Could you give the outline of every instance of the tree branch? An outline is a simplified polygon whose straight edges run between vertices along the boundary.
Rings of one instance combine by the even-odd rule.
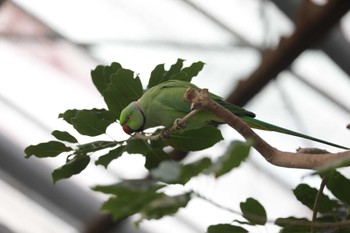
[[[171,127],[167,128],[164,128],[160,133],[155,135],[147,136],[141,133],[136,133],[134,137],[137,139],[148,140],[162,140],[166,139],[172,134],[178,132],[183,129],[185,128],[185,126],[186,122],[196,114],[199,110],[200,109],[197,110],[195,109],[182,118],[176,120]]]
[[[335,153],[325,153],[325,151],[317,152],[317,149],[312,151],[316,153],[305,153],[305,150],[298,150],[296,153],[281,151],[273,147],[265,141],[258,135],[244,122],[231,112],[214,101],[209,97],[207,88],[198,92],[192,88],[189,88],[184,95],[184,99],[193,106],[194,109],[202,109],[211,112],[224,121],[239,133],[246,139],[253,139],[254,143],[253,147],[270,163],[278,166],[292,168],[315,169],[328,165],[331,163],[337,163],[346,159],[350,159],[350,151]]]

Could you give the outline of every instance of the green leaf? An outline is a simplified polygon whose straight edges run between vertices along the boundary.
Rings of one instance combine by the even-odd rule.
[[[65,131],[54,130],[52,133],[52,134],[55,138],[59,140],[73,143],[77,143],[78,142],[76,138],[67,132]]]
[[[164,66],[164,64],[160,64],[158,65],[157,65],[151,73],[151,74],[147,88],[149,89],[150,88],[159,84],[163,82],[163,79],[166,72]]]
[[[129,180],[124,180],[116,184],[104,186],[99,185],[92,188],[95,191],[101,192],[107,194],[112,194],[118,196],[128,195],[131,193],[155,192],[161,188],[165,186],[160,184],[157,181],[149,179],[127,179]]]
[[[170,154],[165,152],[164,151],[162,148],[157,148],[149,147],[149,151],[145,154],[144,155],[146,159],[145,166],[148,170],[149,170],[158,166],[162,161],[167,160],[171,158]]]
[[[106,66],[98,65],[95,69],[91,71],[91,74],[92,80],[94,84],[100,93],[103,95],[104,92],[110,82],[110,76],[114,73],[115,73],[120,69],[123,67],[119,64],[120,63],[114,62],[109,66]]]
[[[212,225],[208,227],[207,232],[208,233],[246,233],[249,231],[241,227],[232,225],[230,224],[218,224],[216,225]]]
[[[162,193],[162,194],[158,196],[154,199],[146,206],[141,210],[142,219],[159,219],[165,216],[171,215],[176,213],[180,207],[181,208],[186,207],[191,198],[190,194],[188,193],[173,196],[169,196],[165,194]]]
[[[131,139],[127,141],[127,144],[125,148],[126,151],[131,154],[146,154],[149,150],[149,146],[147,142],[143,140],[137,139]]]
[[[115,117],[108,111],[104,109],[93,109],[91,110],[81,110],[77,111],[75,115],[71,120],[73,127],[81,134],[91,136],[97,136],[103,134],[106,130],[108,126],[114,122],[115,122]]]
[[[301,218],[289,217],[287,218],[280,218],[276,219],[275,224],[282,227],[281,231],[279,232],[284,233],[310,233],[310,230],[311,222],[304,218]]]
[[[190,82],[194,76],[195,77],[201,71],[204,65],[204,63],[199,61],[192,64],[188,67],[186,67],[182,69],[184,60],[182,59],[178,59],[176,63],[172,65],[168,71],[165,70],[164,65],[165,64],[160,64],[156,66],[154,70],[151,73],[150,79],[147,87],[148,89],[161,83],[170,80],[179,80],[186,81]]]
[[[182,169],[182,165],[177,162],[171,160],[167,160],[162,162],[161,162],[159,166],[151,170],[151,173],[152,177],[156,178],[166,183],[170,183],[178,181],[181,175]]]
[[[163,150],[163,143],[155,142],[151,141],[149,144],[147,141],[136,139],[130,139],[129,141],[128,139],[125,149],[128,153],[135,154],[140,154],[144,155],[146,159],[145,166],[147,169],[151,169],[156,167],[164,160],[170,159],[170,155]]]
[[[58,141],[48,141],[50,142],[41,143],[34,145],[28,146],[24,151],[26,155],[25,158],[28,158],[33,155],[39,158],[50,157],[55,157],[61,153],[70,151],[73,149],[70,147],[68,147],[64,144]]]
[[[235,141],[231,142],[231,143],[228,148],[224,155],[223,155],[213,164],[212,171],[215,175],[215,177],[219,177],[227,173],[233,169],[240,166],[241,163],[248,157],[250,149],[252,145],[252,141],[245,141],[247,142]]]
[[[208,158],[204,158],[202,159],[189,164],[183,165],[182,170],[181,176],[179,182],[179,183],[184,184],[188,182],[191,178],[198,175],[211,166],[211,160]]]
[[[223,139],[220,130],[212,126],[204,126],[204,127],[196,129],[191,130],[187,130],[180,133],[170,135],[170,136],[166,141],[166,143],[176,149],[184,151],[197,151],[202,150],[208,148],[212,146],[218,142]]]
[[[75,109],[69,109],[71,110],[67,110],[63,113],[60,113],[59,116],[59,118],[63,118],[67,123],[72,124],[72,118],[74,118],[79,110]]]
[[[161,195],[161,194],[153,192],[147,192],[140,194],[136,193],[132,193],[128,195],[125,195],[111,198],[102,205],[101,210],[106,211],[107,211],[112,214],[114,220],[118,220],[123,218],[128,217],[141,211],[144,207],[146,205]]]
[[[141,82],[138,76],[134,78],[134,74],[131,70],[123,69],[119,69],[116,73],[112,74],[110,78],[110,83],[105,90],[103,94],[105,101],[110,111],[114,114],[119,118],[121,111],[132,102],[137,100],[143,95],[143,90]]]
[[[107,154],[100,156],[98,160],[94,163],[97,165],[103,165],[106,169],[110,163],[111,162],[115,159],[119,158],[125,151],[125,146],[121,146],[117,148],[109,151]]]
[[[188,182],[192,177],[196,176],[202,172],[206,169],[210,167],[211,163],[210,159],[208,158],[204,158],[200,160],[189,164],[183,165],[177,162],[171,160],[167,160],[160,163],[160,165],[156,168],[152,169],[151,172],[152,177],[156,178],[166,183],[175,183],[184,184]]]
[[[333,170],[328,173],[326,185],[328,189],[332,192],[332,194],[340,200],[344,202],[348,205],[350,205],[350,195],[344,190],[349,190],[350,188],[350,180],[348,179],[340,173],[335,170]]]
[[[101,209],[107,211],[111,213],[114,219],[120,219],[131,215],[139,212],[155,199],[161,196],[162,194],[157,192],[158,188],[159,189],[165,186],[161,185],[152,180],[142,179],[137,180],[126,180],[114,185],[106,186],[97,186],[92,189],[98,191],[109,194],[116,195],[116,197],[113,197],[104,203]]]
[[[252,198],[248,198],[245,202],[241,202],[240,205],[241,210],[243,214],[243,217],[247,219],[251,224],[256,225],[254,224],[261,225],[265,225],[267,221],[267,217],[266,212],[263,206],[256,200]]]
[[[293,191],[294,194],[299,201],[308,207],[312,210],[313,210],[314,204],[318,191],[316,188],[313,188],[306,184],[299,184]],[[317,211],[320,213],[330,213],[338,206],[337,202],[332,200],[327,196],[322,193],[321,192],[318,202],[318,207]]]
[[[198,74],[203,68],[205,63],[204,63],[200,61],[191,64],[191,66],[183,68],[181,72],[186,73],[187,76],[185,80],[183,81],[186,81],[191,82],[192,78],[198,75]]]
[[[69,160],[66,164],[57,169],[53,171],[52,176],[54,183],[55,183],[59,180],[71,177],[72,176],[79,173],[86,168],[90,161],[90,157],[83,154],[78,154],[80,155],[76,155],[73,159]]]
[[[184,60],[179,58],[176,63],[172,65],[168,71],[166,73],[163,79],[164,80],[163,82],[171,79],[172,76],[180,72],[183,65]]]

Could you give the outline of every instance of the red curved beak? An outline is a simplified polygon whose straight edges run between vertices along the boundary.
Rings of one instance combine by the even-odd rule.
[[[124,132],[130,135],[135,132],[126,125],[123,125],[122,127]]]

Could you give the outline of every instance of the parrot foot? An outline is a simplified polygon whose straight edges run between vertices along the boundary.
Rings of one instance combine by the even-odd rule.
[[[176,129],[176,130],[180,130],[185,128],[185,122],[180,118],[179,118],[175,120],[174,125]]]

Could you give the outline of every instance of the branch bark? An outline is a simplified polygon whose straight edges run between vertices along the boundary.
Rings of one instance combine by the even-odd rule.
[[[308,153],[307,150],[299,150],[295,153],[291,152],[280,151],[269,144],[258,135],[243,121],[231,112],[214,101],[209,97],[207,89],[204,89],[199,92],[189,87],[184,96],[185,101],[190,102],[195,109],[200,108],[211,112],[224,121],[239,133],[246,139],[253,139],[254,143],[253,147],[270,163],[278,166],[291,168],[315,169],[327,166],[331,163],[335,163],[346,159],[350,159],[350,151],[346,151],[337,153],[327,153],[324,151],[319,152],[313,148],[313,153]]]

